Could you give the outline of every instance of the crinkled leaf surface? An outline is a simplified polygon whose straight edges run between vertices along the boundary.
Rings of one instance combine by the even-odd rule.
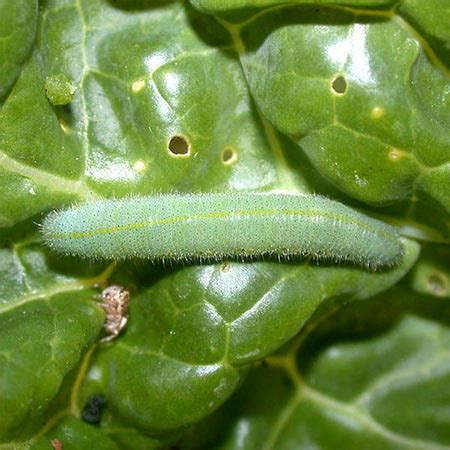
[[[447,380],[446,325],[434,319],[450,316],[444,301],[449,296],[448,237],[450,206],[449,147],[448,8],[439,0],[427,2],[375,0],[278,2],[274,0],[191,1],[117,0],[45,0],[8,2],[0,1],[0,242],[0,448],[49,448],[56,438],[67,448],[163,449],[172,445],[232,448],[335,448],[334,442],[347,435],[346,448],[445,448],[449,446]],[[325,194],[396,225],[405,236],[405,258],[399,267],[375,273],[357,267],[298,261],[225,262],[213,265],[154,265],[135,261],[121,265],[58,257],[43,248],[36,231],[44,212],[87,200],[176,190],[182,192],[251,190]],[[132,294],[128,326],[115,341],[100,344],[104,314],[97,301],[99,289],[115,282],[124,285]],[[385,293],[402,279],[418,304],[433,304],[438,313],[430,319],[414,315],[400,319],[411,295]],[[83,412],[98,395],[107,401],[95,426]],[[372,334],[369,329],[382,321],[386,334]],[[177,153],[170,143],[176,136],[185,149]],[[334,314],[349,301],[352,313]],[[363,306],[378,293],[375,310]],[[400,318],[387,326],[380,316]],[[271,367],[251,369],[263,360]]]
[[[95,291],[91,290],[92,283],[101,282],[104,275],[100,272],[98,277],[85,277],[83,273],[71,270],[73,274],[64,274],[64,268],[58,262],[46,256],[39,244],[22,245],[18,243],[10,249],[2,249],[1,254],[0,279],[0,327],[2,331],[0,338],[1,359],[0,380],[0,439],[20,439],[41,426],[45,408],[57,393],[65,376],[80,363],[81,354],[93,343],[99,332],[104,319],[103,310],[91,300]]]
[[[182,269],[170,277],[163,278],[144,291],[133,302],[128,330],[119,343],[99,353],[88,376],[92,385],[86,388],[89,393],[104,392],[111,408],[123,418],[150,430],[174,428],[201,418],[215,409],[236,387],[242,376],[240,369],[251,362],[259,360],[273,351],[295,334],[324,300],[341,296],[348,298],[365,298],[373,292],[395,283],[416,258],[416,246],[410,246],[403,267],[385,274],[369,274],[358,269],[315,267],[293,264],[287,268],[277,263],[231,264]]]
[[[372,204],[385,204],[410,198],[413,192],[418,191],[447,207],[449,203],[432,194],[434,187],[448,187],[450,135],[448,127],[448,70],[431,47],[424,48],[402,16],[391,10],[365,16],[362,10],[286,6],[260,13],[241,24],[232,26],[234,38],[240,49],[243,64],[255,101],[274,126],[298,142],[313,164],[333,183],[353,197]],[[427,93],[430,78],[437,81],[431,93]],[[446,176],[435,176],[444,170]]]
[[[405,290],[396,289],[361,306],[354,303],[335,314],[314,323],[295,339],[280,353],[267,358],[265,365],[251,371],[246,381],[235,396],[213,415],[186,434],[181,448],[242,449],[329,449],[333,448],[396,449],[448,449],[450,445],[449,395],[445,387],[449,384],[450,369],[448,305],[428,297],[428,304],[424,309],[423,299]],[[447,315],[445,321],[438,318],[443,310]],[[390,301],[389,308],[384,307],[386,300]]]
[[[203,11],[218,14],[222,14],[225,12],[231,12],[235,13],[240,10],[244,9],[255,9],[265,7],[272,7],[283,6],[291,4],[299,4],[303,5],[307,4],[322,5],[344,6],[348,6],[366,8],[385,8],[394,6],[399,1],[395,0],[191,0],[192,4]]]
[[[18,0],[13,2],[6,0],[0,0],[0,101],[4,98],[13,85],[19,74],[21,69],[33,47],[38,19],[38,0]]]

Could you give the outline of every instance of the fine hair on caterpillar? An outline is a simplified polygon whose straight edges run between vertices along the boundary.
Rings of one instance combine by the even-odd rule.
[[[181,194],[166,194],[97,201],[76,205],[68,209],[51,213],[44,219],[41,229],[45,243],[52,249],[63,254],[92,258],[118,259],[131,258],[147,258],[160,261],[194,260],[194,261],[261,258],[266,255],[284,260],[292,256],[311,257],[316,260],[351,263],[373,269],[398,264],[403,254],[403,247],[398,232],[394,227],[360,213],[340,203],[318,195],[302,195],[244,192]]]

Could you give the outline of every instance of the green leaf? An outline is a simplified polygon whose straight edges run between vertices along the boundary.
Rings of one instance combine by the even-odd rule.
[[[44,210],[78,199],[87,199],[91,194],[89,189],[80,178],[82,167],[82,149],[75,145],[74,139],[66,136],[45,94],[43,68],[41,59],[36,52],[23,71],[14,91],[8,98],[0,111],[0,187],[4,195],[0,208],[0,226],[8,227],[31,217]]]
[[[0,327],[2,331],[0,338],[0,399],[0,440],[24,437],[40,427],[45,409],[57,393],[65,376],[78,365],[82,353],[91,345],[98,334],[105,314],[93,300],[94,291],[89,287],[102,280],[102,275],[84,278],[82,273],[64,274],[60,263],[58,269],[54,269],[55,260],[43,253],[41,246],[36,244],[24,245],[17,243],[11,250],[1,249],[0,290]]]
[[[347,0],[326,1],[220,0],[42,0],[7,2],[0,0],[0,297],[0,448],[51,448],[54,438],[67,448],[167,449],[179,442],[195,448],[333,448],[342,440],[344,448],[448,448],[448,363],[446,359],[449,284],[448,245],[450,219],[449,180],[448,21],[441,1]],[[404,238],[405,257],[399,266],[374,273],[358,267],[303,260],[160,265],[134,261],[115,264],[58,257],[42,247],[37,231],[45,212],[88,200],[163,192],[235,191],[241,190],[323,194],[397,226]],[[109,343],[100,342],[105,315],[97,300],[102,287],[119,283],[132,293],[127,326]],[[408,364],[408,376],[380,391],[371,388],[404,368]],[[94,395],[107,400],[97,415],[85,413]],[[370,400],[353,404],[368,392],[375,392]]]
[[[449,64],[450,49],[448,44],[450,41],[450,32],[448,26],[448,19],[450,12],[450,4],[445,0],[430,0],[426,2],[422,2],[419,0],[408,0],[401,3],[399,10],[400,14],[419,31],[419,33],[424,35],[426,39],[425,45],[429,45],[434,48],[440,59],[448,68]]]
[[[38,18],[38,0],[17,0],[13,2],[6,0],[0,0],[0,100],[2,100],[11,88],[20,72],[22,66],[31,52],[35,37]]]
[[[417,256],[418,247],[410,242],[404,264],[396,270],[375,274],[356,268],[314,267],[303,264],[256,263],[250,264],[229,263],[220,265],[181,269],[169,277],[164,277],[143,291],[131,304],[129,327],[118,343],[100,351],[93,362],[84,396],[105,393],[109,407],[121,417],[145,430],[160,432],[196,421],[215,410],[233,392],[241,378],[241,369],[244,365],[261,359],[275,350],[296,334],[318,306],[327,300],[362,299],[395,283],[411,267]]]
[[[241,69],[227,33],[213,20],[185,8],[179,3],[162,2],[158,10],[143,11],[141,15],[133,15],[98,0],[92,8],[92,2],[83,1],[63,9],[51,3],[39,43],[48,76],[64,72],[77,88],[71,107],[70,120],[64,119],[64,127],[69,135],[73,133],[80,137],[84,163],[83,181],[105,196],[154,192],[176,188],[185,191],[215,189],[268,189],[278,185],[282,174],[278,173],[276,159],[258,122],[254,120],[254,112]],[[182,137],[189,145],[188,157],[171,153],[168,143],[176,136]],[[239,160],[239,164],[224,164],[223,155],[228,151]],[[73,44],[67,50],[64,44],[69,33]],[[257,172],[248,169],[255,165],[261,165]],[[204,177],[205,163],[208,168],[208,177]]]
[[[338,6],[349,6],[365,8],[384,8],[396,5],[396,0],[191,0],[191,3],[196,7],[205,12],[213,14],[222,14],[225,12],[233,12],[246,9],[274,7],[292,4],[297,4],[304,5],[306,4]]]
[[[301,8],[285,6],[273,11],[269,9],[238,25],[224,22],[233,34],[254,98],[264,115],[280,130],[289,135],[300,145],[316,168],[340,189],[352,196],[369,204],[384,204],[410,198],[416,182],[423,176],[443,169],[447,175],[449,169],[439,167],[449,159],[450,133],[445,119],[448,115],[448,103],[445,99],[449,84],[448,77],[431,64],[430,58],[438,58],[429,47],[421,47],[417,34],[393,11],[381,11],[365,15],[357,10],[308,7]],[[425,84],[425,72],[435,81],[430,94]]]
[[[61,448],[65,450],[77,450],[81,448],[94,448],[100,450],[117,450],[120,448],[113,440],[108,437],[99,429],[86,424],[73,418],[68,417],[63,420],[53,429],[29,448],[33,450],[45,450],[54,447],[53,441],[58,440],[61,444]]]
[[[310,331],[298,338],[282,353],[268,358],[266,365],[252,371],[238,393],[213,416],[189,431],[184,438],[182,448],[247,449],[304,449],[313,447],[318,449],[341,448],[400,449],[446,449],[450,444],[447,386],[450,378],[450,360],[448,349],[450,330],[448,322],[440,322],[430,315],[431,310],[442,311],[442,306],[435,302],[424,316],[416,315],[423,299],[398,290],[368,302],[362,308],[353,304],[321,323],[311,324]],[[377,313],[386,301],[392,301],[399,310],[388,318]],[[404,301],[408,299],[415,313],[404,314]],[[311,344],[316,347],[311,351]]]

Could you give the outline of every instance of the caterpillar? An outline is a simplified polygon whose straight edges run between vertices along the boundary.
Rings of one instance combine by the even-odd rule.
[[[167,194],[98,201],[77,205],[65,210],[52,212],[44,219],[41,229],[44,241],[51,249],[64,254],[92,258],[120,259],[133,257],[160,260],[200,259],[217,260],[228,258],[249,258],[270,255],[281,258],[295,255],[327,260],[348,262],[374,269],[397,264],[403,255],[403,248],[398,232],[391,226],[362,214],[338,202],[316,195],[303,195],[240,192],[236,193]]]

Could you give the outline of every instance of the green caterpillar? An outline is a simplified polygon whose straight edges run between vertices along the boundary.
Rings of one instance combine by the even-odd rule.
[[[371,268],[394,265],[399,262],[403,254],[403,247],[396,229],[384,223],[361,214],[344,205],[320,196],[253,193],[172,194],[99,201],[78,205],[66,210],[51,213],[45,219],[42,226],[43,238],[49,247],[63,254],[92,258],[120,259],[125,258],[146,258],[161,260],[247,258],[269,255],[284,257],[292,255],[309,256],[319,259],[349,262]]]

